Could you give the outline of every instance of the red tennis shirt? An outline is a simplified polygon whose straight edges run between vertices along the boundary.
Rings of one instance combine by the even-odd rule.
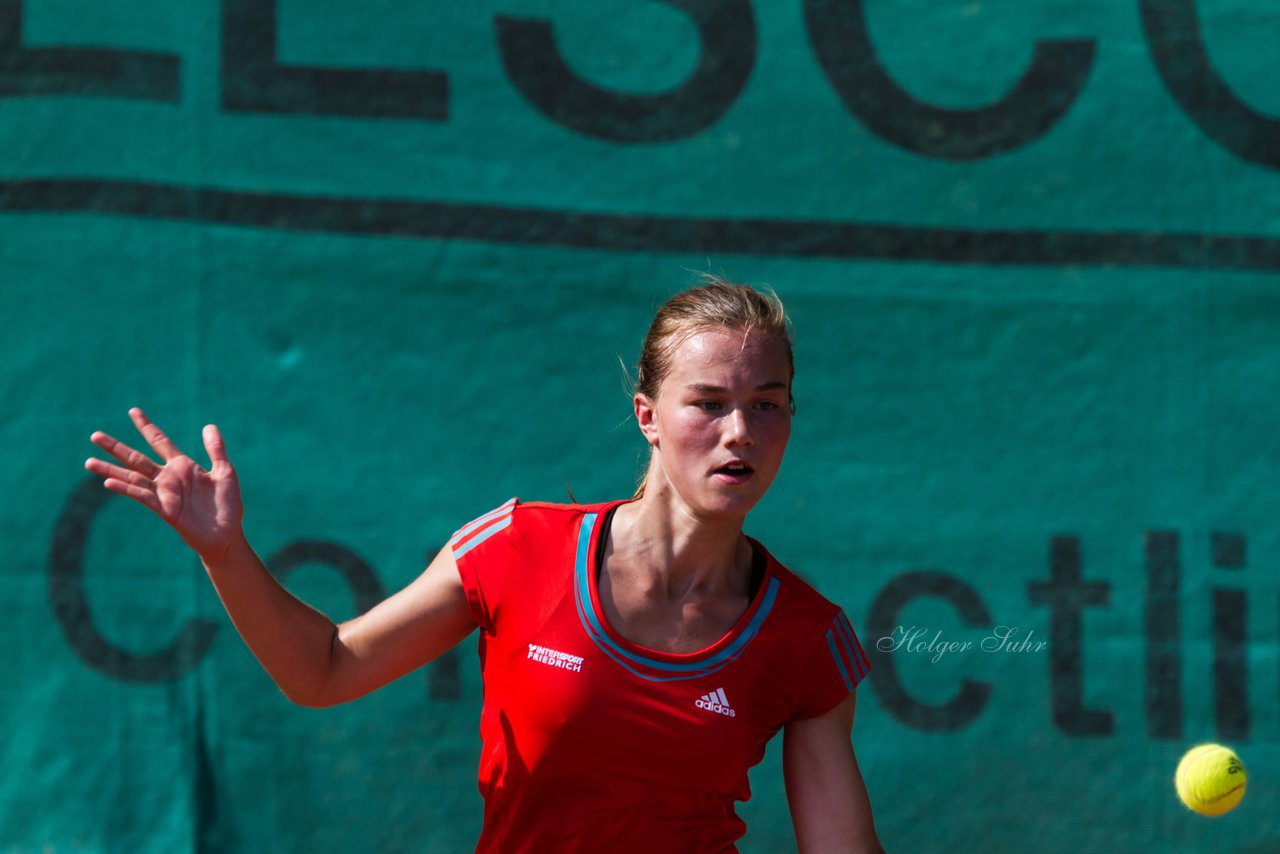
[[[843,612],[752,542],[764,570],[751,605],[730,632],[710,647],[684,655],[642,648],[617,635],[607,623],[597,595],[597,566],[605,520],[620,501],[597,505],[525,504],[514,499],[459,530],[450,541],[472,614],[481,629],[479,651],[484,687],[479,785],[486,804],[478,852],[731,852],[746,829],[734,805],[749,798],[748,769],[761,760],[767,743],[786,722],[824,714],[844,699],[867,672],[869,664]]]

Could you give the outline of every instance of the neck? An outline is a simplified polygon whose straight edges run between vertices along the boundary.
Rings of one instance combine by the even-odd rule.
[[[743,517],[699,518],[667,488],[646,488],[645,495],[637,501],[620,506],[615,514],[610,539],[610,551],[635,571],[643,573],[654,586],[677,598],[691,592],[731,591],[744,594],[749,586],[751,549],[742,532]]]

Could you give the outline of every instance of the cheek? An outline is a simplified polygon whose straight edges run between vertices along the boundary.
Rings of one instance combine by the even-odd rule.
[[[791,426],[789,421],[769,426],[765,431],[763,438],[777,455],[781,455],[785,449],[788,442],[791,430]]]
[[[674,444],[695,446],[708,441],[714,441],[717,435],[714,422],[696,409],[690,408],[682,408],[668,414],[663,420],[663,441]]]

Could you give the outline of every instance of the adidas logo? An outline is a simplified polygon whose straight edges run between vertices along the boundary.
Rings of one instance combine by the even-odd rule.
[[[730,717],[736,717],[736,711],[731,707],[722,687],[715,691],[702,696],[695,703],[696,707]]]

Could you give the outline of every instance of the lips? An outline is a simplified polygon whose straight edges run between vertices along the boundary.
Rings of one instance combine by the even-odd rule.
[[[735,460],[730,462],[715,469],[712,473],[735,478],[744,478],[749,476],[755,471],[750,465],[742,461]]]

